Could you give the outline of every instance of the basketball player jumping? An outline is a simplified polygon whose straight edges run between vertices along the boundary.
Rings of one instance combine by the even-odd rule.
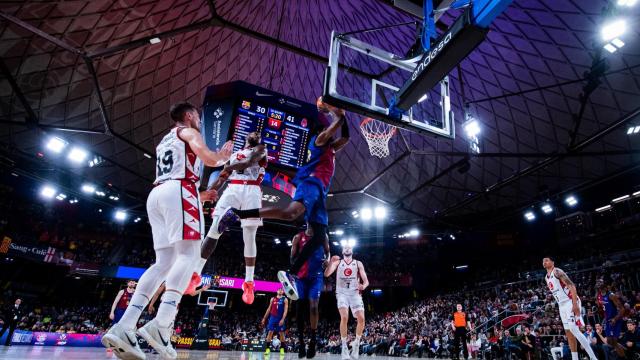
[[[274,333],[277,332],[279,336],[281,345],[279,353],[284,354],[285,342],[285,334],[286,328],[285,323],[288,310],[288,300],[284,295],[284,290],[280,287],[277,291],[277,296],[270,299],[269,305],[262,320],[261,325],[266,328],[268,332],[266,340],[266,348],[265,355],[270,354],[270,346]]]
[[[299,298],[296,309],[296,318],[299,343],[299,348],[298,357],[312,359],[316,353],[316,334],[319,316],[319,300],[323,285],[323,269],[326,265],[326,261],[329,257],[329,244],[327,235],[325,232],[323,244],[319,247],[315,247],[311,255],[302,265],[296,275],[295,284]],[[291,255],[292,260],[311,245],[311,240],[314,236],[314,229],[307,222],[307,229],[293,237]],[[305,326],[305,322],[304,315],[307,309],[309,312],[310,334],[310,340],[307,348],[305,348],[304,332]]]
[[[142,276],[126,310],[120,321],[103,336],[102,343],[105,347],[111,348],[120,359],[144,359],[145,355],[139,347],[136,337],[136,323],[153,294],[163,281],[166,281],[166,289],[155,318],[138,330],[137,334],[143,338],[164,358],[175,359],[177,355],[170,342],[172,331],[171,325],[176,317],[178,305],[187,286],[200,255],[204,222],[198,190],[199,174],[203,162],[210,167],[222,166],[229,158],[232,148],[232,142],[225,143],[220,152],[214,152],[208,149],[200,133],[200,118],[196,107],[186,101],[171,106],[170,115],[175,125],[156,147],[157,160],[155,185],[147,200],[147,212],[152,231],[156,262],[147,269]]]
[[[542,264],[547,272],[545,280],[548,287],[558,304],[560,317],[561,318],[571,352],[572,360],[578,360],[578,355],[577,340],[588,354],[591,360],[597,360],[597,359],[586,337],[580,331],[579,327],[584,325],[581,313],[581,302],[578,296],[576,286],[562,269],[555,268],[553,259],[550,257],[545,257]]]
[[[350,356],[347,343],[349,310],[350,308],[354,318],[357,320],[356,333],[356,337],[352,345],[351,357],[355,359],[359,359],[359,347],[365,324],[364,306],[361,294],[368,287],[369,282],[362,262],[353,259],[353,248],[350,246],[343,246],[342,250],[343,260],[338,256],[333,256],[329,265],[324,272],[325,277],[329,277],[336,269],[336,291],[337,305],[340,315],[340,332],[342,344],[342,360],[348,360]]]
[[[135,290],[136,284],[135,280],[128,280],[126,289],[121,289],[117,294],[112,305],[111,311],[109,317],[112,321],[112,325],[116,324],[121,318],[124,313]]]
[[[308,244],[292,261],[289,273],[282,271],[278,273],[278,277],[284,288],[286,296],[293,300],[297,299],[299,295],[295,287],[295,280],[289,274],[295,274],[317,249],[321,249],[327,237],[328,215],[326,208],[326,199],[335,169],[335,153],[346,146],[349,140],[349,130],[344,111],[324,103],[321,97],[317,99],[318,121],[313,130],[309,145],[310,157],[307,163],[299,169],[293,181],[297,188],[292,202],[285,208],[266,207],[261,209],[240,210],[233,208],[228,211],[236,213],[241,219],[254,218],[265,218],[292,221],[304,213],[306,221],[312,230],[313,235]],[[340,128],[341,130],[341,138],[333,139]],[[226,212],[224,218],[230,218]]]
[[[229,184],[219,199],[213,213],[213,222],[203,244],[197,270],[192,279],[186,293],[190,295],[201,282],[200,275],[207,261],[215,249],[217,242],[221,235],[218,229],[220,220],[229,208],[247,209],[260,208],[262,204],[262,191],[260,186],[264,177],[267,160],[267,152],[264,145],[260,144],[261,138],[259,132],[251,132],[246,136],[245,147],[233,154],[218,178],[211,188],[216,189],[221,187],[228,174]],[[256,235],[258,227],[262,225],[262,220],[258,218],[249,218],[240,220],[243,231],[245,266],[245,280],[242,285],[243,292],[242,299],[246,304],[252,304],[254,300],[254,274],[257,254]]]

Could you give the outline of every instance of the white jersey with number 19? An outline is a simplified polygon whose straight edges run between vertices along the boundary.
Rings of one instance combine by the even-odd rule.
[[[156,178],[154,182],[155,185],[162,183],[167,180],[186,180],[197,184],[200,180],[199,175],[202,168],[202,162],[191,149],[187,143],[179,138],[178,134],[180,130],[185,129],[184,127],[177,127],[172,129],[162,140],[156,148],[157,161],[156,162]]]
[[[566,284],[556,277],[555,270],[561,270],[555,267],[551,272],[546,275],[545,280],[549,289],[557,302],[558,303],[563,303],[568,301],[572,301],[573,295]]]

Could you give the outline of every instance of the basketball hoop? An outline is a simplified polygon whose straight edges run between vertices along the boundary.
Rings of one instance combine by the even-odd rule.
[[[367,142],[372,156],[376,156],[380,158],[387,157],[389,154],[389,149],[388,145],[391,138],[395,133],[397,128],[384,122],[376,120],[372,118],[366,118],[361,122],[360,126],[362,133]]]

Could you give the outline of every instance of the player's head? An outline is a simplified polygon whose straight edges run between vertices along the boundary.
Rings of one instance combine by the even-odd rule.
[[[254,147],[260,144],[261,140],[261,137],[259,132],[254,131],[247,134],[245,144],[249,147]]]
[[[461,304],[457,304],[456,306],[456,310],[458,311],[462,311],[463,308]]]
[[[279,289],[278,287],[277,293],[277,297],[281,297],[284,296],[284,290],[281,286]]]
[[[342,255],[345,257],[352,257],[353,253],[353,247],[347,244],[346,244],[342,246]]]
[[[542,263],[543,267],[548,270],[553,268],[554,266],[554,261],[552,257],[551,256],[547,256],[543,258]]]
[[[171,106],[170,111],[170,115],[173,121],[177,123],[179,122],[189,127],[197,129],[199,132],[200,128],[200,122],[201,124],[199,113],[196,107],[192,104],[186,101],[182,102],[178,102]]]
[[[135,288],[137,284],[135,280],[129,280],[127,283],[127,287],[130,289],[135,289]]]

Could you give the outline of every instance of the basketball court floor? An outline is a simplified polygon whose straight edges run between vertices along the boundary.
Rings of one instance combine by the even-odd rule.
[[[8,347],[0,346],[0,360],[48,359],[83,360],[108,359],[117,359],[114,355],[101,348],[71,348],[43,346],[16,346]],[[254,352],[216,351],[217,350],[206,351],[184,350],[178,350],[178,359],[213,360],[298,360],[297,353],[289,353],[282,355],[278,353],[266,356],[262,353]],[[314,359],[328,359],[335,360],[340,359],[340,355],[318,354]],[[153,360],[160,359],[159,355],[147,354],[147,359]],[[377,360],[389,360],[392,358],[385,356],[377,356]]]

